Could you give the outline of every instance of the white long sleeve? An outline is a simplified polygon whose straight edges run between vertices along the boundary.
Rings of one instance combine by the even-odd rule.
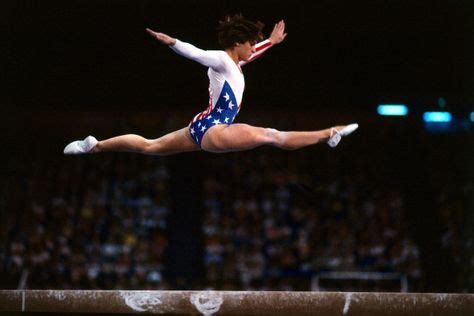
[[[194,46],[194,45],[176,39],[176,44],[168,46],[178,54],[195,61],[207,67],[209,67],[217,71],[221,71],[225,68],[225,63],[223,60],[223,51],[211,50],[203,50]]]

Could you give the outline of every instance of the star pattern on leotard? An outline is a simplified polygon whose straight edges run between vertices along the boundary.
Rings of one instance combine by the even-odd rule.
[[[228,82],[225,82],[216,103],[213,108],[210,104],[208,109],[200,113],[198,118],[192,122],[189,128],[189,132],[193,140],[200,145],[205,133],[214,126],[221,124],[232,124],[232,123],[240,108],[238,104],[233,91]]]

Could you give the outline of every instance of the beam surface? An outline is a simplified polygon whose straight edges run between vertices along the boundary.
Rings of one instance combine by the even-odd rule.
[[[451,315],[474,315],[474,294],[397,293],[323,292],[288,292],[276,291],[272,292],[256,291],[106,291],[84,290],[0,290],[0,315],[21,313],[22,315],[35,313],[62,314],[76,313],[93,315],[104,314],[197,314],[210,315],[234,314],[313,315]]]

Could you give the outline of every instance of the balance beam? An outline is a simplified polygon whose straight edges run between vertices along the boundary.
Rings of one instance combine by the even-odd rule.
[[[72,313],[92,315],[107,314],[201,314],[206,315],[221,314],[232,314],[313,315],[418,315],[474,315],[474,294],[381,293],[337,292],[290,292],[276,291],[272,292],[258,291],[107,291],[85,290],[0,290],[0,315],[20,315],[42,313],[64,315]]]

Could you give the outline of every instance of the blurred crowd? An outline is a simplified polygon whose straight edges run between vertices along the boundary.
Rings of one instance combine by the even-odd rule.
[[[439,250],[442,260],[441,265],[445,267],[449,270],[449,274],[444,276],[443,280],[447,287],[446,291],[450,291],[455,292],[460,290],[473,293],[474,289],[474,216],[473,210],[474,204],[474,181],[461,181],[454,176],[451,180],[438,183],[437,190],[438,194],[435,199],[435,204],[436,214],[439,224],[439,233],[436,242],[439,246]],[[442,270],[440,274],[444,275]]]
[[[306,290],[310,288],[308,281],[313,274],[328,271],[393,272],[407,275],[412,282],[416,282],[422,275],[419,249],[411,234],[411,229],[405,215],[404,195],[396,186],[383,186],[367,167],[367,160],[351,157],[346,170],[336,171],[349,157],[345,155],[334,155],[328,150],[321,150],[316,157],[312,151],[302,151],[293,162],[294,156],[281,156],[272,150],[265,154],[257,152],[244,154],[213,162],[215,172],[207,177],[204,185],[206,214],[203,230],[206,242],[204,259],[208,286],[216,285],[227,289],[250,288],[255,289]],[[225,174],[232,180],[223,182]]]
[[[169,211],[167,192],[167,169],[160,160],[130,155],[120,157],[114,156],[92,157],[72,159],[65,158],[58,161],[57,168],[44,170],[36,161],[22,167],[24,171],[17,194],[21,195],[18,208],[7,217],[6,232],[2,237],[0,269],[7,278],[2,280],[3,286],[17,287],[23,272],[29,288],[82,289],[146,288],[155,289],[166,285],[162,276],[164,252],[167,246],[166,227],[166,217]]]
[[[401,148],[380,146],[385,140],[403,136],[400,130],[389,127],[372,138],[379,137],[380,143],[344,140],[336,150],[320,145],[301,150],[289,152],[267,147],[245,152],[220,155],[201,154],[202,169],[196,171],[202,175],[202,235],[195,238],[203,240],[201,264],[202,277],[193,284],[195,288],[274,290],[310,290],[312,276],[318,273],[330,271],[391,272],[407,276],[411,292],[429,289],[426,269],[432,263],[424,261],[423,246],[416,232],[423,229],[407,204],[406,179],[413,170],[407,168],[412,162],[403,160],[411,155]],[[0,288],[15,288],[19,286],[30,288],[79,289],[171,289],[171,282],[167,278],[168,225],[173,212],[169,189],[170,174],[166,158],[141,156],[136,154],[108,154],[80,157],[45,156],[39,148],[37,157],[26,157],[15,164],[15,179],[8,191],[7,209],[2,212],[0,248]],[[429,212],[439,220],[439,229],[431,243],[440,246],[440,256],[453,267],[449,273],[458,270],[458,281],[452,290],[463,291],[470,286],[462,278],[473,278],[472,236],[466,233],[469,221],[465,197],[472,193],[472,181],[462,179],[457,182],[448,180],[452,175],[449,171],[443,180],[432,177],[435,199]],[[399,282],[389,287],[374,282],[369,289],[375,290],[400,289]],[[327,283],[327,289],[354,290],[360,289],[350,282],[333,288]]]

